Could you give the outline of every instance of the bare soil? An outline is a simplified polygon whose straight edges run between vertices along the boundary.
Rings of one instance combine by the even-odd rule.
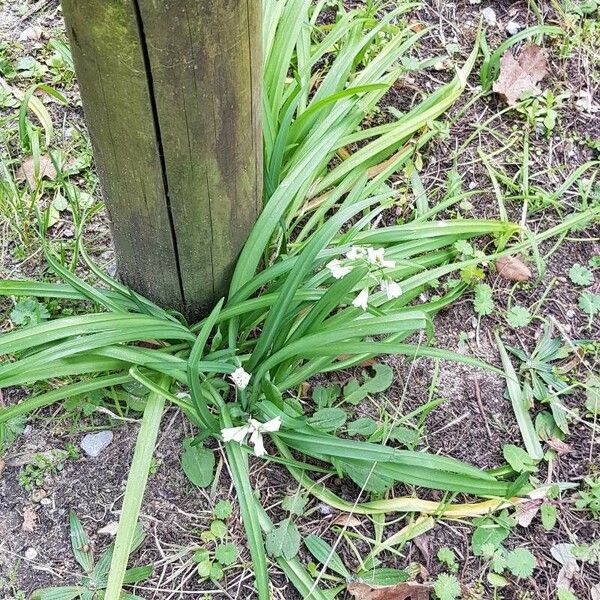
[[[75,424],[57,408],[35,416],[0,463],[0,592],[5,600],[23,598],[42,586],[76,584],[81,572],[71,553],[67,514],[75,510],[89,534],[97,557],[112,539],[97,532],[117,519],[138,425],[95,415]],[[142,598],[252,598],[252,570],[246,550],[239,565],[227,571],[221,586],[198,582],[191,556],[201,544],[200,533],[207,528],[216,499],[234,497],[227,468],[221,459],[220,474],[213,488],[201,493],[188,482],[180,468],[181,440],[192,434],[182,415],[172,408],[164,415],[164,425],[156,451],[156,470],[150,479],[140,519],[148,537],[133,559],[136,565],[155,563],[154,576],[133,590]],[[519,432],[499,377],[462,365],[442,362],[435,396],[448,399],[427,419],[427,433],[420,448],[468,461],[483,469],[503,464],[502,444],[519,442]],[[585,88],[598,99],[599,78],[592,59],[583,51],[561,59],[556,45],[549,49],[551,71],[543,87],[574,93],[560,112],[559,122],[550,137],[531,131],[531,169],[536,185],[553,191],[566,174],[596,155],[584,139],[600,139],[600,119],[577,110],[573,95]],[[455,159],[466,189],[471,184],[488,191],[473,200],[473,216],[498,217],[498,208],[485,167],[478,158],[478,148],[489,154],[501,147],[509,135],[524,128],[524,118],[512,111],[493,122],[493,133],[481,133],[456,157],[456,151],[479,124],[504,107],[496,97],[476,100],[456,122],[446,137],[429,145],[423,152],[423,182],[427,190],[435,190],[444,180]],[[546,272],[520,288],[489,273],[487,279],[499,308],[516,303],[531,307],[551,287],[537,315],[555,320],[570,339],[599,339],[598,320],[591,330],[577,305],[578,291],[568,278],[569,267],[600,253],[600,228],[597,224],[570,236],[548,257]],[[511,20],[531,25],[537,20],[525,1],[474,2],[429,0],[410,20],[433,27],[417,51],[421,57],[443,54],[448,42],[459,44],[463,57],[472,46],[482,7],[492,6],[497,13],[498,27],[489,29],[488,42],[493,48],[506,38],[505,25]],[[544,531],[538,516],[528,528],[517,527],[506,546],[525,546],[533,552],[539,564],[531,580],[511,579],[501,598],[555,599],[555,584],[560,566],[552,557],[549,549],[558,542],[591,542],[600,538],[600,523],[574,508],[569,498],[560,505],[559,522],[551,532]],[[476,318],[471,299],[466,297],[436,318],[436,341],[439,347],[467,351],[498,366],[499,360],[492,332],[502,328],[506,342],[531,350],[542,331],[539,319],[519,330],[510,330],[500,316]],[[403,567],[417,562],[433,575],[442,570],[434,555],[441,546],[453,547],[460,561],[460,576],[465,598],[489,598],[478,582],[485,565],[469,552],[471,525],[440,522],[431,531],[405,546],[401,557],[385,554],[385,566]],[[41,486],[28,493],[18,480],[23,456],[78,444],[85,432],[110,426],[116,434],[113,443],[97,458],[67,459],[63,470],[46,478]],[[406,413],[427,402],[434,370],[432,360],[393,358],[386,359],[397,375],[393,387],[375,402]],[[572,450],[552,463],[552,481],[579,481],[590,473],[600,473],[597,433],[576,422],[567,441]],[[22,17],[16,3],[0,3],[0,41],[15,42],[26,28],[39,25],[46,31],[60,31],[62,24],[56,0],[27,5],[31,11]],[[279,500],[297,487],[279,466],[253,461],[252,476],[264,504],[277,517]],[[24,263],[15,257],[13,244],[3,243],[3,276],[36,276],[44,267],[39,255]],[[302,535],[316,532],[333,541],[328,508],[312,500],[309,515],[298,522]],[[534,214],[528,226],[542,230],[560,221],[578,197],[571,190],[558,205]],[[106,219],[101,213],[87,231],[96,255],[109,261],[111,249]],[[589,598],[591,587],[600,583],[600,566],[585,567],[572,588],[582,598]],[[430,69],[410,83],[429,92],[449,77],[451,72]],[[80,109],[74,101],[71,109],[55,108],[67,126],[85,130]],[[273,569],[273,598],[297,598],[297,594]],[[519,169],[520,153],[508,149],[496,159],[513,175]],[[228,522],[230,538],[242,547],[244,537],[236,507]],[[400,86],[386,97],[390,106],[406,108],[406,90]],[[477,76],[452,114],[456,115],[477,94]],[[357,489],[346,482],[331,482],[341,496],[354,500]],[[586,378],[586,369],[598,370],[592,355],[570,375]],[[0,405],[13,403],[27,391],[11,390],[0,397]],[[582,410],[584,398],[579,391],[568,398],[570,408]],[[540,5],[547,22],[559,21],[549,2]],[[31,532],[23,529],[24,513],[34,510],[36,518]],[[507,204],[511,218],[520,219],[521,204]],[[339,549],[350,565],[357,558],[342,544]],[[36,44],[22,41],[19,52],[25,54]],[[554,240],[542,246],[542,255],[553,248]],[[360,531],[372,533],[371,524],[365,521]],[[441,494],[431,493],[427,497],[441,499]],[[412,492],[399,486],[398,494]],[[334,376],[343,381],[350,373]],[[593,290],[600,290],[598,275]]]

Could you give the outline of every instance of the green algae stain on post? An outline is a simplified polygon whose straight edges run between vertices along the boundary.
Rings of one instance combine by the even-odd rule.
[[[261,85],[262,77],[261,34],[261,2],[255,0],[61,0],[102,188],[111,223],[119,274],[124,283],[163,306],[180,310],[192,321],[207,313],[226,292],[236,259],[261,207],[262,191]]]

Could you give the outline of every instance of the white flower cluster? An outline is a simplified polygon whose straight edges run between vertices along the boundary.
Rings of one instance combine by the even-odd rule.
[[[243,426],[226,428],[222,429],[221,433],[224,442],[234,441],[243,444],[248,436],[250,436],[250,442],[254,447],[254,452],[256,456],[262,456],[267,453],[264,444],[262,434],[267,433],[275,432],[279,430],[281,425],[281,421],[280,417],[277,417],[264,423],[261,423],[254,419],[250,418],[247,424]]]
[[[246,388],[251,378],[251,374],[246,372],[243,367],[238,367],[230,376],[233,382],[238,389],[243,390]]]
[[[345,255],[345,259],[335,259],[331,261],[326,265],[334,279],[341,279],[351,272],[356,261],[365,261],[371,268],[371,274],[376,276],[380,288],[386,295],[389,300],[397,298],[403,293],[399,284],[388,276],[383,273],[383,269],[393,269],[395,266],[395,261],[385,259],[385,248],[353,246]],[[366,311],[368,306],[369,294],[369,287],[367,286],[361,290],[352,303],[353,306],[361,308]]]

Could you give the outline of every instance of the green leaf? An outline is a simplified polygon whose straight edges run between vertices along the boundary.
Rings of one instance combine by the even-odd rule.
[[[458,564],[456,560],[456,555],[454,551],[448,547],[443,547],[438,550],[437,555],[438,560],[446,565],[451,571],[455,572],[458,568]]]
[[[478,523],[471,539],[471,545],[473,552],[476,556],[482,556],[488,547],[493,550],[497,549],[503,541],[507,538],[510,533],[510,528],[504,524],[496,522],[494,519],[487,517],[476,521]]]
[[[487,576],[487,579],[490,585],[495,588],[500,588],[505,587],[509,583],[507,579],[498,573],[494,573],[490,572]]]
[[[20,326],[24,326],[37,325],[50,318],[50,314],[45,306],[37,300],[31,298],[22,300],[16,303],[15,308],[10,312],[10,317],[14,324]]]
[[[226,524],[222,521],[218,520],[213,520],[210,525],[210,531],[214,536],[215,538],[219,539],[223,539],[227,534],[227,528]]]
[[[594,283],[594,276],[592,272],[586,267],[576,262],[569,270],[569,277],[573,283],[582,286],[588,286]]]
[[[301,538],[296,525],[288,518],[281,522],[269,532],[266,538],[266,548],[268,553],[275,558],[282,556],[289,560],[295,557],[299,550]]]
[[[568,589],[564,587],[559,587],[557,590],[557,596],[558,600],[579,600],[579,598],[572,592]]]
[[[580,295],[578,303],[580,309],[591,317],[595,316],[596,314],[600,312],[600,294],[596,294],[586,290]]]
[[[164,408],[164,396],[153,391],[149,396],[137,438],[130,470],[127,481],[111,563],[106,589],[106,597],[119,597],[132,547],[135,547],[135,540],[140,538],[138,518],[142,503]],[[162,388],[169,388],[172,382],[168,377],[162,376],[158,381],[158,385]]]
[[[282,501],[282,508],[290,513],[294,515],[301,516],[304,514],[306,505],[308,501],[308,497],[297,493],[296,494],[284,497]]]
[[[474,308],[477,314],[481,316],[490,315],[494,309],[494,304],[492,288],[487,284],[479,284],[475,286]]]
[[[555,506],[548,503],[544,503],[541,507],[541,516],[542,524],[545,530],[549,531],[553,529],[556,523],[557,519],[557,510]]]
[[[434,590],[436,597],[440,600],[454,600],[460,597],[461,593],[461,587],[459,582],[455,575],[442,573],[438,575],[434,584]]]
[[[31,595],[31,600],[73,600],[80,597],[81,593],[85,591],[85,589],[81,587],[71,586],[64,586],[66,587],[46,588],[37,590]]]
[[[469,242],[465,240],[460,240],[454,243],[454,247],[459,253],[465,256],[473,256],[474,252],[473,246]]]
[[[131,585],[139,583],[147,579],[152,576],[153,570],[153,565],[144,565],[146,566],[135,567],[131,568],[126,571],[123,579],[123,583],[126,584]]]
[[[224,572],[222,566],[217,562],[213,562],[211,566],[209,574],[209,578],[213,581],[218,581],[222,580],[224,576]]]
[[[90,540],[75,512],[71,511],[69,517],[71,543],[74,556],[77,561],[87,574],[91,573],[93,569],[93,558]]]
[[[337,429],[345,423],[347,416],[344,410],[337,408],[325,408],[318,410],[309,418],[308,422],[314,427],[322,431],[327,432]]]
[[[206,548],[202,548],[195,551],[192,557],[192,560],[196,563],[203,563],[209,560],[209,554],[210,556],[209,550],[205,549]]]
[[[215,557],[223,566],[228,566],[234,563],[237,559],[238,554],[238,550],[236,545],[232,543],[228,543],[224,544],[218,544],[215,549]]]
[[[354,378],[344,387],[344,399],[351,404],[356,405],[369,395],[381,392],[387,390],[391,385],[393,381],[393,370],[389,365],[378,363],[372,367],[375,372],[373,376],[369,376],[368,371],[363,371],[364,382],[361,386]]]
[[[340,557],[327,542],[314,534],[310,534],[304,541],[306,546],[309,551],[317,561],[331,570],[345,578],[349,578],[350,574]]]
[[[211,484],[214,478],[215,457],[212,451],[197,445],[192,445],[194,439],[186,438],[183,443],[184,450],[181,461],[182,469],[189,480],[195,485],[202,488],[207,487]]]
[[[337,384],[326,386],[319,385],[314,387],[312,394],[312,398],[318,409],[325,408],[331,406],[333,403],[339,396],[341,392],[341,387]]]
[[[528,309],[517,305],[514,305],[506,314],[506,319],[509,324],[510,325],[515,328],[520,328],[528,325],[532,321],[532,316]]]
[[[600,415],[600,378],[595,375],[591,375],[587,380],[585,386],[586,399],[585,404],[587,411],[593,415]]]
[[[197,564],[196,570],[199,578],[205,579],[210,577],[212,565],[212,561],[208,560],[203,560]]]
[[[531,551],[525,548],[516,548],[506,554],[507,567],[513,575],[519,578],[528,578],[532,576],[536,565],[536,561]]]
[[[533,472],[537,471],[537,466],[536,468],[537,461],[533,460],[526,451],[512,444],[503,445],[503,455],[505,459],[514,471],[518,473],[527,472]]]
[[[410,574],[405,570],[390,568],[376,568],[365,571],[359,571],[356,576],[360,582],[375,586],[392,586],[406,581],[410,578]]]
[[[213,511],[214,515],[217,519],[226,520],[231,514],[233,510],[233,504],[228,500],[219,500],[216,504]]]
[[[496,331],[495,336],[505,374],[508,393],[526,450],[532,459],[541,460],[544,454],[540,443],[529,411],[528,400],[523,392],[516,372],[498,332]]]
[[[347,428],[347,432],[349,436],[359,436],[367,437],[373,434],[377,430],[378,426],[377,422],[371,418],[367,417],[363,417],[348,423]]]

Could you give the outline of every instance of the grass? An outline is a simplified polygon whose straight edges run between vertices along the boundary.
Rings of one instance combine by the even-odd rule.
[[[402,60],[426,32],[408,28],[403,14],[416,6],[409,4],[381,15],[379,2],[343,13],[332,26],[320,26],[319,15],[327,3],[292,0],[264,3],[265,93],[265,206],[236,266],[229,293],[202,322],[192,325],[120,285],[92,263],[77,232],[71,253],[58,253],[50,242],[41,242],[50,268],[64,283],[3,280],[0,291],[5,296],[48,298],[88,303],[86,313],[32,324],[0,336],[0,355],[11,357],[0,366],[0,388],[33,385],[41,392],[0,411],[0,427],[31,412],[75,396],[135,383],[147,389],[142,421],[125,494],[105,598],[119,599],[165,403],[179,407],[199,433],[191,445],[200,459],[213,451],[209,439],[222,443],[245,527],[259,598],[269,598],[268,560],[275,561],[303,598],[328,598],[324,581],[342,586],[351,579],[385,576],[377,557],[432,528],[437,519],[488,518],[478,528],[510,529],[506,510],[522,503],[526,494],[539,485],[510,466],[489,471],[434,453],[398,449],[389,443],[392,426],[377,441],[349,439],[335,423],[352,411],[345,395],[316,419],[311,406],[296,401],[297,389],[313,377],[348,369],[387,353],[454,361],[496,373],[500,370],[473,356],[435,347],[433,320],[437,313],[461,299],[481,279],[482,267],[503,256],[531,250],[542,272],[544,261],[538,250],[545,240],[567,235],[598,217],[598,208],[584,203],[560,224],[543,231],[528,231],[526,217],[519,224],[509,222],[505,206],[498,220],[470,218],[443,219],[441,213],[456,210],[470,196],[449,185],[440,203],[429,197],[414,170],[411,181],[419,201],[401,222],[383,226],[380,221],[399,196],[389,177],[414,165],[421,147],[441,131],[435,120],[459,100],[478,58],[480,38],[452,79],[385,126],[368,124],[380,100],[405,70]],[[256,497],[249,475],[249,457],[258,446],[223,440],[225,428],[245,427],[249,418],[280,426],[267,435],[277,452],[263,458],[283,465],[304,492],[341,511],[368,516],[377,524],[375,537],[362,537],[373,549],[351,574],[336,553],[341,538],[352,547],[356,542],[345,526],[333,546],[312,539],[306,544],[324,570],[311,572],[298,558],[300,534],[291,517],[274,524]],[[518,374],[498,336],[509,392],[528,455],[536,462],[543,457],[538,433],[525,405]],[[516,183],[482,154],[500,205],[537,194],[535,175],[523,172]],[[384,539],[381,516],[393,512],[422,514],[412,523]],[[346,501],[318,479],[335,477],[351,479],[359,489],[354,502]],[[441,501],[390,494],[397,483],[443,492]],[[20,140],[33,152],[43,141],[24,116]],[[551,193],[553,205],[594,163],[579,168]],[[32,223],[31,208],[19,204],[12,214],[15,223]],[[81,260],[98,281],[93,285],[73,273]],[[249,385],[234,385],[232,375],[241,368],[250,375]],[[73,211],[79,233],[90,216]],[[7,177],[10,198],[20,197],[21,190]],[[336,565],[338,580],[328,580],[323,571]],[[364,308],[354,304],[367,289],[368,299]],[[47,390],[48,380],[61,380],[62,386]],[[464,502],[464,495],[481,497],[476,502]],[[398,294],[389,292],[391,281],[399,286]],[[516,191],[509,198],[501,186]],[[557,31],[538,28],[531,34]]]

